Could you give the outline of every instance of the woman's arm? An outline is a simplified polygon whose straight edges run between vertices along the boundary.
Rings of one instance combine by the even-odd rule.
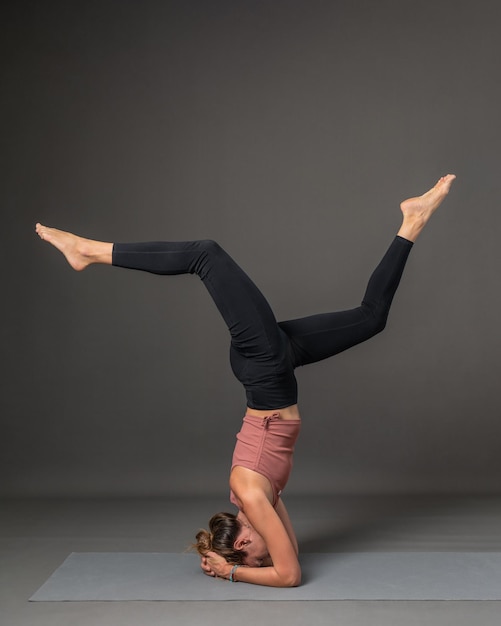
[[[268,567],[251,568],[243,567],[236,570],[234,577],[236,581],[279,587],[289,587],[301,585],[301,570],[297,555],[296,547],[292,542],[286,529],[276,510],[272,506],[263,492],[248,493],[242,502],[245,515],[255,530],[263,537],[271,557],[272,565]]]
[[[275,509],[287,532],[297,555],[299,553],[299,549],[297,539],[289,516],[286,508],[282,500],[279,499]]]

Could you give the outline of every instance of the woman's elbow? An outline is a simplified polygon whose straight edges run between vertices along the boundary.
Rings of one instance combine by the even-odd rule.
[[[297,567],[297,571],[296,569],[287,573],[283,578],[283,587],[295,587],[300,586],[301,582],[301,569]]]

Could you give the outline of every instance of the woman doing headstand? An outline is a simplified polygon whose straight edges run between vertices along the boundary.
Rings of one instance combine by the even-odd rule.
[[[353,310],[318,315],[278,323],[266,299],[243,271],[218,244],[212,241],[162,242],[115,244],[90,240],[37,224],[36,229],[39,236],[60,250],[74,270],[82,270],[94,262],[167,275],[196,273],[203,281],[225,321],[231,334],[231,365],[235,375],[246,389],[247,409],[234,451],[230,476],[231,500],[239,509],[238,514],[218,513],[209,522],[210,532],[200,531],[197,536],[197,548],[201,556],[201,567],[207,575],[269,586],[297,586],[301,579],[297,541],[286,509],[280,497],[291,470],[293,449],[300,427],[300,417],[297,404],[297,387],[294,371],[296,367],[325,359],[370,338],[383,329],[411,247],[433,213],[448,193],[455,176],[450,174],[443,177],[425,194],[402,202],[403,223],[395,238],[371,277],[361,305]]]

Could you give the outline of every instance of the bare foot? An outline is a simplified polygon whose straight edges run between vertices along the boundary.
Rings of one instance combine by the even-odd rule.
[[[429,218],[442,202],[448,193],[452,184],[456,177],[453,173],[440,178],[433,188],[421,196],[408,199],[402,202],[400,206],[404,216],[413,217]]]
[[[418,197],[414,197],[403,201],[400,206],[403,214],[403,224],[398,234],[412,241],[416,239],[434,212],[441,204],[449,192],[451,186],[456,177],[454,174],[449,174],[440,178],[436,185],[424,194]]]
[[[87,267],[90,263],[104,263],[111,264],[112,244],[85,239],[68,232],[44,226],[38,222],[36,225],[36,231],[41,239],[50,243],[64,255],[72,268],[77,271],[81,271]]]

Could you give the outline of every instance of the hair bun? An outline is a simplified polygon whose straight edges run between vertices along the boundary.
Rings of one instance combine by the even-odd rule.
[[[196,538],[196,542],[195,547],[200,555],[204,555],[208,552],[212,550],[212,546],[213,538],[212,534],[206,530],[202,529],[197,533]]]

